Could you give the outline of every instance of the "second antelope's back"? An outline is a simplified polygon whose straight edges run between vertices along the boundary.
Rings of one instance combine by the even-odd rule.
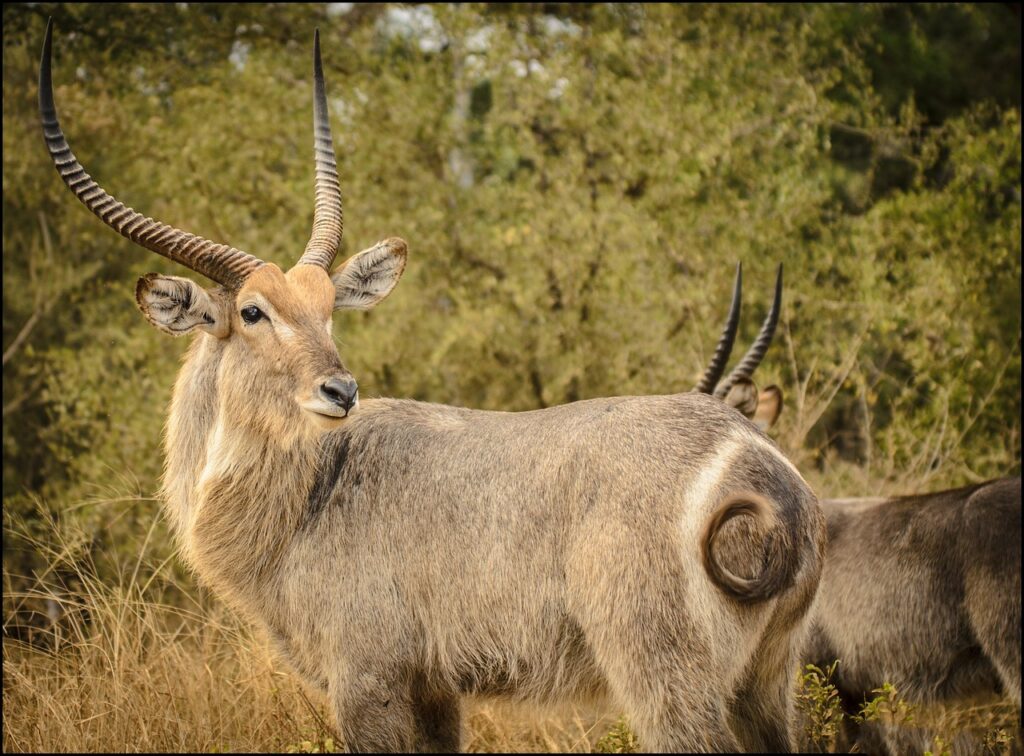
[[[993,697],[1004,697],[1021,710],[1021,478],[1017,476],[943,491],[887,498],[825,499],[822,504],[826,516],[829,546],[819,591],[810,611],[810,629],[803,658],[824,668],[839,659],[834,681],[844,708],[852,715],[882,684],[892,684],[904,700],[916,706],[968,706]],[[847,747],[858,743],[862,752],[898,754],[928,749],[935,733],[919,727],[895,727],[883,721],[857,722],[847,715],[841,735]],[[953,753],[979,753],[982,747],[964,732],[951,745]]]

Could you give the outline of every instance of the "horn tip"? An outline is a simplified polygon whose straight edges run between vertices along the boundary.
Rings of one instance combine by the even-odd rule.
[[[53,19],[51,15],[47,20],[44,37],[44,56],[49,57],[49,53],[51,46],[52,38]]]
[[[322,79],[322,67],[320,47],[319,29],[317,27],[314,32],[314,74],[315,78]]]
[[[52,65],[52,34],[53,20],[50,16],[47,21],[39,69],[38,102],[41,116],[48,111],[53,110],[52,77],[51,69]]]
[[[742,263],[738,262],[734,279],[733,296],[733,302],[731,308],[731,312],[735,310],[739,307],[739,301],[741,296],[742,282]]]

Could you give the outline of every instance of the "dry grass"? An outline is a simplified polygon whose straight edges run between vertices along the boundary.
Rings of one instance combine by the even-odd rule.
[[[3,751],[177,751],[200,752],[253,751],[324,752],[340,746],[324,700],[304,688],[282,662],[274,660],[265,641],[215,599],[174,576],[174,558],[150,562],[146,557],[150,537],[124,552],[141,555],[114,569],[115,581],[99,579],[112,569],[98,570],[88,557],[82,557],[81,541],[61,534],[56,522],[41,542],[9,521],[5,523],[5,540],[28,543],[44,554],[50,567],[31,578],[4,573],[3,700]],[[637,750],[637,743],[616,712],[568,708],[553,710],[504,703],[470,702],[464,715],[463,749],[473,752],[626,752]],[[915,724],[931,726],[940,739],[931,741],[936,756],[972,734],[986,753],[1005,753],[1019,723],[1011,706],[997,704],[919,713]],[[74,590],[66,589],[68,571],[73,571]]]
[[[172,562],[146,563],[146,542],[139,544],[140,559],[123,566],[115,583],[101,580],[73,537],[61,535],[55,523],[45,542],[32,542],[50,561],[50,568],[32,579],[5,573],[3,657],[3,751],[177,751],[200,752],[251,751],[323,751],[339,744],[324,700],[304,687],[282,662],[273,657],[265,640],[214,599],[173,577]],[[470,702],[464,716],[463,748],[472,752],[592,752],[617,721],[610,713],[569,708],[552,711],[509,704]],[[15,525],[5,523],[6,538],[25,541],[30,537]],[[59,587],[62,581],[73,564],[75,592]],[[601,747],[614,751],[622,739],[614,734]]]
[[[266,644],[218,607],[185,609],[145,600],[135,591],[114,591],[85,597],[53,629],[35,633],[31,643],[5,636],[3,645],[4,677],[3,751],[192,751],[196,752],[310,750],[337,742],[323,701],[306,691],[292,674],[270,656]],[[525,707],[472,702],[465,715],[464,747],[469,751],[591,752],[615,719],[576,710],[548,712]],[[40,595],[23,594],[5,597],[21,601],[38,600]]]
[[[873,691],[874,696],[865,702],[857,713],[843,711],[834,682],[835,671],[840,662],[836,661],[823,669],[809,663],[801,675],[796,704],[801,714],[800,725],[802,750],[829,753],[866,750],[896,753],[919,753],[934,756],[963,756],[970,754],[989,756],[1020,753],[1020,715],[1015,705],[1009,700],[988,699],[962,703],[956,706],[913,704],[900,697],[898,689],[887,683]],[[844,724],[845,719],[852,719],[862,730],[863,741],[856,744],[848,742]]]

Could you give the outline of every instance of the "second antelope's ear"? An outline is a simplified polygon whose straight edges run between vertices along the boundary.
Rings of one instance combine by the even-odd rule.
[[[178,336],[200,329],[220,338],[225,337],[231,332],[227,304],[218,291],[210,293],[191,280],[175,276],[167,276],[151,273],[138,280],[136,288],[136,301],[141,311],[149,322],[163,332]]]
[[[403,239],[392,237],[352,256],[339,265],[331,276],[335,289],[334,309],[357,309],[364,310],[372,308],[389,294],[397,283],[405,267],[407,256],[407,244]]]
[[[748,378],[742,377],[736,379],[724,399],[726,404],[736,409],[749,418],[753,417],[758,407],[758,391],[756,385]]]
[[[761,391],[758,397],[757,407],[751,419],[761,430],[765,431],[776,423],[781,413],[783,406],[783,394],[780,388],[774,384]]]

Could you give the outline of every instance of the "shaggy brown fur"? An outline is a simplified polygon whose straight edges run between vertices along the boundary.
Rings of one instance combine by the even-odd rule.
[[[187,558],[202,578],[233,604],[267,626],[293,665],[332,698],[348,745],[358,749],[450,748],[458,744],[458,697],[471,692],[545,701],[610,693],[628,712],[647,749],[787,749],[796,635],[817,583],[823,532],[817,501],[798,474],[767,438],[738,413],[704,394],[599,399],[527,413],[484,412],[397,400],[366,400],[344,421],[313,417],[301,404],[329,371],[344,371],[324,326],[329,296],[304,293],[327,282],[326,273],[304,265],[286,275],[266,265],[236,295],[191,293],[189,302],[210,302],[196,328],[208,331],[193,343],[175,388],[168,428],[165,497]],[[273,314],[265,324],[245,325],[238,313],[253,301]]]
[[[803,657],[820,665],[839,659],[837,684],[849,710],[855,712],[872,690],[889,681],[906,700],[915,703],[952,702],[978,695],[1004,695],[1021,706],[1021,479],[1016,477],[925,495],[888,499],[823,500],[827,518],[829,541],[824,574],[812,611],[812,632]],[[870,751],[885,750],[884,734],[850,729],[849,741],[862,739]]]

